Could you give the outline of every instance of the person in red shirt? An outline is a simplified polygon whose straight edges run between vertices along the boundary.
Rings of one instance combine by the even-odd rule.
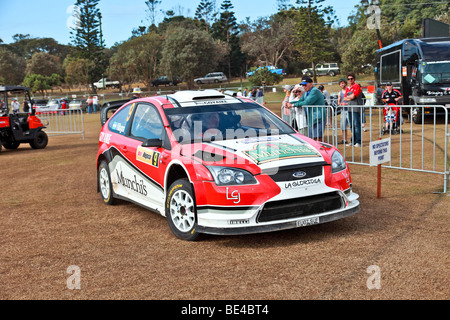
[[[362,142],[361,133],[362,128],[361,125],[361,117],[362,107],[359,106],[363,104],[363,102],[361,98],[362,92],[360,85],[356,83],[355,74],[351,72],[347,74],[348,86],[346,89],[345,95],[343,99],[343,105],[348,105],[350,128],[352,132],[352,142],[346,145],[349,146],[360,147]]]

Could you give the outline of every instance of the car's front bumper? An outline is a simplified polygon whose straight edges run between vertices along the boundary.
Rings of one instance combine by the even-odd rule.
[[[220,235],[233,235],[257,233],[275,231],[326,223],[356,214],[360,210],[360,206],[357,194],[353,193],[347,196],[342,192],[338,192],[341,198],[342,204],[340,208],[318,213],[309,214],[306,212],[301,212],[302,208],[298,207],[299,214],[295,216],[278,219],[273,215],[269,220],[271,221],[260,221],[261,214],[264,210],[265,203],[262,207],[255,207],[215,208],[208,207],[206,208],[198,208],[198,224],[197,231],[201,233]],[[283,217],[282,205],[280,211]],[[311,209],[310,206],[307,210]]]

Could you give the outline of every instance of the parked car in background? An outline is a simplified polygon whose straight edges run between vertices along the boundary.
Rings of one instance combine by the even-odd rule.
[[[157,87],[160,85],[176,86],[183,81],[182,80],[182,79],[178,77],[173,77],[173,79],[168,78],[170,77],[165,76],[161,76],[156,79],[152,81],[151,86],[153,87]]]
[[[202,84],[219,83],[229,81],[223,72],[213,72],[215,73],[210,73],[201,78],[194,79],[194,82],[197,84]]]
[[[320,76],[324,75],[328,75],[332,77],[340,73],[340,71],[339,67],[337,63],[323,63],[321,64],[317,64],[315,69],[316,71],[316,75]],[[312,76],[313,72],[312,68],[308,68],[308,69],[301,70],[303,74],[308,76]]]
[[[286,75],[286,71],[285,73],[284,69],[273,67],[275,66],[263,66],[265,67],[260,67],[256,69],[256,71],[252,71],[247,73],[247,75],[248,77],[253,75],[255,72],[261,69],[266,69],[273,73],[281,75]]]
[[[36,112],[43,112],[56,111],[60,109],[61,109],[61,103],[62,99],[52,99],[48,101],[46,105],[40,105],[37,109],[36,107]],[[67,103],[67,100],[66,101]]]
[[[47,106],[48,100],[46,99],[32,99],[33,103],[32,108],[34,108],[37,112],[43,107],[45,108]]]
[[[69,109],[73,109],[72,110],[76,109],[80,109],[84,112],[86,112],[87,108],[87,101],[83,99],[73,99],[69,104]]]
[[[100,80],[93,84],[96,89],[102,89],[110,87],[111,89],[120,88],[120,82],[118,81],[113,81],[108,78],[103,78],[105,79],[100,79]]]

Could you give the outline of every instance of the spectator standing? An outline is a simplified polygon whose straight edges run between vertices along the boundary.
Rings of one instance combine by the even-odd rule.
[[[286,85],[282,87],[285,94],[285,96],[282,102],[281,115],[282,113],[282,119],[289,124],[290,124],[290,117],[291,113],[289,107],[288,109],[286,103],[290,102],[291,97],[291,93],[293,88],[291,85]]]
[[[93,101],[91,96],[89,96],[86,102],[87,102],[87,107],[88,105],[87,112],[88,113],[90,113],[88,114],[92,113]]]
[[[97,112],[98,102],[98,96],[94,96],[93,99],[93,113],[95,114]]]
[[[140,88],[134,88],[133,91],[133,95],[132,99],[137,99],[141,98],[141,96],[142,92]]]
[[[323,135],[326,119],[326,111],[324,107],[325,104],[325,100],[324,96],[320,90],[314,86],[313,81],[310,77],[304,77],[300,85],[304,88],[304,92],[300,98],[300,99],[287,105],[297,108],[305,106],[307,107],[306,113],[307,117],[307,121],[309,129],[308,132],[308,136],[313,139],[320,141],[323,139]]]
[[[307,108],[303,106],[299,106],[292,111],[294,115],[295,122],[294,127],[297,131],[304,135],[308,136],[308,124],[307,120],[306,111]],[[299,101],[305,92],[304,88],[299,84],[297,85],[296,85],[292,91],[292,96],[291,94],[290,101],[291,103],[297,101]]]
[[[16,100],[18,99],[14,98],[11,104],[13,113],[16,114],[20,112],[20,103]]]
[[[256,100],[258,103],[263,104],[264,96],[264,95],[263,91],[259,88],[257,88],[256,93]]]
[[[64,110],[67,110],[67,104],[64,98],[63,100],[62,98],[61,102],[61,106],[62,112],[61,110],[61,115],[65,115],[66,114]]]
[[[352,132],[352,139],[351,143],[348,143],[347,146],[361,147],[362,141],[362,137],[361,133],[362,129],[362,124],[361,117],[362,107],[359,107],[363,104],[362,95],[362,91],[360,85],[356,83],[355,73],[351,72],[347,74],[348,86],[346,89],[344,100],[348,107],[350,124],[351,124],[350,128]]]
[[[24,99],[22,108],[24,113],[28,113],[30,112],[29,103],[25,100]]]
[[[341,106],[342,110],[341,109],[340,128],[342,130],[343,136],[343,140],[338,144],[346,144],[348,143],[347,136],[347,127],[349,127],[349,120],[347,103],[343,100],[345,95],[347,86],[347,82],[344,78],[339,81],[339,85],[341,89],[339,92],[338,97],[338,106]]]

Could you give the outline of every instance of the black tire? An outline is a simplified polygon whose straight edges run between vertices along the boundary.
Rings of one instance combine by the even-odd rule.
[[[196,82],[197,85],[201,85],[202,83],[203,82],[199,80],[197,81]]]
[[[334,77],[335,76],[335,72],[333,71],[331,71],[328,73],[330,77]]]
[[[99,189],[103,202],[108,205],[113,205],[114,203],[113,190],[109,168],[106,162],[102,161],[99,166],[98,169],[98,183]]]
[[[414,123],[417,124],[422,124],[422,115],[421,108],[413,108],[415,107],[411,108],[411,117]]]
[[[8,143],[4,143],[3,146],[6,149],[11,150],[15,150],[19,147],[20,143],[21,142],[6,142]]]
[[[197,219],[195,199],[191,185],[186,179],[181,179],[176,181],[170,186],[166,202],[166,217],[171,230],[177,238],[188,241],[195,241],[200,234],[196,231],[197,225]]]
[[[30,146],[34,149],[43,149],[47,146],[48,142],[48,138],[47,134],[43,131],[38,131],[35,136],[33,140],[30,142]]]

